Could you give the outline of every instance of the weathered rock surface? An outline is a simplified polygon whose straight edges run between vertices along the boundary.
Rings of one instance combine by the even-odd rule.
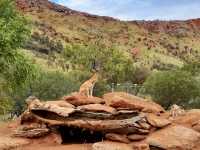
[[[128,139],[132,141],[137,141],[144,140],[147,136],[148,135],[135,134],[130,134],[132,135],[128,135]]]
[[[116,114],[117,110],[116,112],[116,109],[105,105],[99,104],[88,104],[90,105],[85,105],[77,107],[78,109],[87,111],[100,112],[105,112],[113,114]]]
[[[193,124],[194,124],[199,121],[200,121],[200,110],[196,109],[192,109],[194,110],[190,110],[186,112],[183,116],[179,116],[174,119],[173,122],[174,123],[183,125],[187,127],[190,127],[191,128]]]
[[[112,93],[104,94],[104,99],[99,98],[82,96],[76,93],[69,96],[64,97],[63,100],[55,101],[42,102],[36,98],[32,98],[27,101],[28,108],[21,117],[25,123],[20,127],[14,135],[19,137],[34,138],[34,140],[43,141],[46,143],[62,143],[62,138],[65,139],[64,135],[59,133],[66,132],[68,137],[72,133],[72,137],[76,134],[83,134],[84,137],[88,138],[96,135],[100,136],[99,139],[105,139],[110,141],[96,143],[92,146],[94,150],[136,150],[162,149],[171,150],[199,150],[200,146],[199,119],[200,112],[196,110],[187,112],[183,115],[177,116],[170,121],[170,112],[162,113],[165,110],[159,105],[153,102],[147,101],[141,98],[136,97],[132,95],[120,92],[116,92]],[[81,132],[86,130],[87,136],[86,136]],[[107,104],[100,104],[105,102]]]
[[[151,134],[147,139],[147,143],[151,146],[152,146],[163,149],[172,150],[192,150],[195,146],[200,140],[200,133],[197,132],[189,128],[183,127],[185,126],[176,125],[174,126],[170,126],[163,129],[157,131]]]
[[[62,99],[73,105],[78,106],[83,105],[94,104],[98,104],[105,103],[104,99],[103,99],[96,97],[89,97],[81,95],[77,93],[73,93],[72,95],[68,96],[64,96]]]
[[[24,146],[29,144],[31,142],[27,139],[16,138],[6,137],[0,137],[0,150],[7,150],[15,148]]]
[[[93,144],[92,149],[93,150],[133,150],[131,146],[127,144],[117,142],[103,141],[105,142],[100,142]]]
[[[111,133],[109,133],[105,135],[106,139],[109,140],[123,143],[130,143],[129,138],[128,140],[127,135],[119,134]]]
[[[159,113],[164,112],[164,109],[159,105],[151,101],[148,101],[139,97],[129,94],[122,92],[112,92],[114,93],[109,93],[104,95],[103,98],[105,99],[106,103],[106,105],[116,108],[124,108],[128,109],[135,110],[143,112],[155,113]]]
[[[22,127],[24,126],[18,128],[13,135],[16,137],[20,137],[33,138],[37,138],[45,136],[50,133],[50,130],[44,126],[45,127],[40,126],[42,127],[33,127],[30,125],[31,126],[26,126]]]
[[[160,116],[158,116],[154,114],[147,114],[146,117],[149,124],[157,128],[162,128],[169,125],[170,123],[171,125],[171,121],[167,119]]]
[[[198,121],[192,125],[192,128],[197,131],[200,132],[200,120]]]
[[[133,142],[129,144],[133,149],[134,150],[150,150],[149,144],[145,141],[140,141],[136,142]]]

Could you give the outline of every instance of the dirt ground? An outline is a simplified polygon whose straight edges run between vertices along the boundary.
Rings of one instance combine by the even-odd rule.
[[[92,150],[92,146],[91,145],[93,144],[74,144],[58,145],[53,144],[47,145],[46,143],[42,143],[36,140],[32,141],[29,145],[21,147],[18,147],[12,150]],[[10,136],[13,129],[9,127],[14,125],[10,123],[0,123],[0,138],[7,137],[9,137]]]

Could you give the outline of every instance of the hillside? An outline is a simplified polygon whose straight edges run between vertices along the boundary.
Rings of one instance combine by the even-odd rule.
[[[57,45],[55,51],[59,52],[66,43],[81,43],[86,45],[100,38],[106,45],[115,45],[120,49],[130,52],[138,63],[143,65],[148,66],[152,69],[165,69],[171,67],[181,66],[185,62],[189,62],[193,60],[200,60],[200,19],[181,21],[122,21],[109,17],[93,15],[73,10],[69,8],[50,2],[47,0],[16,0],[17,8],[32,21],[33,29],[31,39],[25,47],[25,49],[36,50],[48,54],[52,49],[40,41],[46,41],[50,43],[55,42]]]

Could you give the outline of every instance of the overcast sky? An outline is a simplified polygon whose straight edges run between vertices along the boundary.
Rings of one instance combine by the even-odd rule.
[[[200,18],[200,0],[50,0],[52,1],[66,6],[72,9],[87,12],[93,14],[101,15],[105,16],[109,16],[123,20],[153,20],[157,19],[164,20],[179,20],[195,18]]]

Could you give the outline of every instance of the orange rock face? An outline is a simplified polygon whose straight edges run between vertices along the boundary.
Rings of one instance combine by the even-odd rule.
[[[103,142],[101,142],[93,144],[92,149],[93,150],[133,150],[131,146],[127,144],[115,142],[105,141]]]
[[[143,112],[155,113],[159,113],[164,112],[164,109],[159,105],[151,101],[148,101],[139,97],[125,93],[121,92],[112,92],[114,93],[109,93],[104,95],[103,98],[105,99],[106,103],[106,105],[116,108],[125,108],[133,110],[135,110]]]
[[[130,134],[132,135],[128,135],[128,139],[132,141],[138,141],[143,140],[148,136],[144,135],[136,134]]]
[[[167,119],[160,116],[158,116],[154,114],[147,114],[146,116],[148,123],[154,127],[158,128],[162,128],[169,125],[170,123],[171,125],[171,121]]]
[[[77,93],[76,93],[72,94],[73,95],[63,97],[63,100],[67,101],[67,102],[72,104],[73,105],[78,106],[82,105],[95,104],[105,103],[106,102],[102,99],[97,97],[89,97],[80,95]]]
[[[99,104],[91,104],[87,105],[79,106],[78,109],[85,110],[86,111],[101,112],[105,112],[113,114],[116,114],[116,109],[113,108],[105,105]]]
[[[200,133],[197,132],[189,128],[184,127],[179,125],[174,125],[176,126],[170,126],[166,128],[159,130],[151,134],[147,139],[148,144],[151,146],[169,150],[192,150],[200,141]]]
[[[107,140],[109,140],[123,143],[130,143],[130,142],[127,136],[126,135],[111,133],[107,133],[109,134],[105,134],[107,135],[105,136]]]
[[[131,145],[132,146],[133,150],[150,150],[149,144],[145,141],[139,141],[137,142],[133,142],[128,145]]]

